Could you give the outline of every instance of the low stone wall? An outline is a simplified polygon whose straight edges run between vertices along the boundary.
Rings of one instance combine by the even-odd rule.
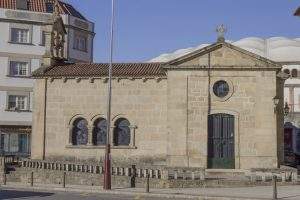
[[[280,168],[272,169],[273,168],[269,169],[259,168],[251,169],[246,175],[250,177],[251,181],[255,182],[256,181],[261,181],[263,182],[270,181],[274,175],[276,176],[279,181],[284,182],[296,182],[298,179],[298,170],[295,168],[293,168],[285,166],[281,166]]]
[[[65,175],[65,185],[80,185],[101,186],[103,183],[103,179],[104,169],[102,164],[91,164],[64,162],[59,162],[24,159],[19,162],[19,167],[16,167],[16,170],[7,175],[7,182],[19,182],[27,184],[31,184],[32,179],[34,184],[57,184],[55,185],[63,184]],[[136,187],[145,187],[147,175],[149,175],[151,188],[161,188],[176,187],[175,181],[171,180],[190,180],[191,184],[194,181],[204,181],[205,177],[205,170],[201,168],[169,168],[162,166],[156,166],[140,165],[138,166],[112,166],[112,185],[116,187],[130,187],[132,176],[135,176],[135,183]]]
[[[235,170],[221,170],[217,171],[217,178],[208,175],[208,171],[202,168],[170,168],[163,166],[155,166],[141,165],[137,166],[112,166],[112,185],[115,187],[130,187],[134,176],[136,187],[145,187],[148,174],[150,179],[149,183],[151,188],[175,188],[198,187],[233,187],[240,186],[263,185],[269,185],[273,176],[276,175],[278,181],[282,182],[281,184],[290,183],[295,184],[297,180],[297,170],[292,168],[270,169],[256,169],[240,171],[236,171],[237,175],[235,178]],[[101,163],[96,164],[91,163],[87,164],[83,163],[59,162],[24,159],[20,160],[8,159],[0,159],[0,171],[2,168],[2,175],[0,175],[0,184],[6,182],[16,182],[26,184],[44,184],[67,185],[79,185],[102,186],[104,169]],[[5,174],[5,166],[14,163],[15,170]],[[220,177],[220,173],[224,176]],[[229,173],[228,177],[225,176]],[[232,180],[230,177],[234,177]]]

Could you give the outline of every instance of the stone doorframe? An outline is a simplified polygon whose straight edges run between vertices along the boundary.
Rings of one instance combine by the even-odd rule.
[[[240,140],[239,123],[239,113],[235,111],[231,110],[226,110],[212,109],[209,115],[217,114],[219,113],[233,115],[235,120],[234,121],[234,132],[235,136],[234,136],[235,158],[235,169],[240,169]]]

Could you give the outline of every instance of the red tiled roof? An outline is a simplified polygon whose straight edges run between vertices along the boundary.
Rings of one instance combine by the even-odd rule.
[[[299,7],[294,14],[296,16],[300,16],[300,7]]]
[[[42,67],[33,72],[32,77],[36,78],[41,77],[104,77],[108,76],[108,71],[109,63],[77,63],[75,64],[66,64],[48,67],[44,68]],[[112,72],[114,77],[152,77],[156,76],[163,77],[167,75],[162,67],[164,63],[114,63]]]
[[[42,12],[46,13],[46,3],[52,3],[55,1],[53,0],[27,0],[28,4],[28,9],[29,11],[38,12]],[[60,14],[64,14],[73,16],[81,19],[85,19],[85,17],[80,13],[71,5],[61,1],[59,1],[60,10]],[[0,0],[0,8],[11,9],[16,9],[16,0]]]

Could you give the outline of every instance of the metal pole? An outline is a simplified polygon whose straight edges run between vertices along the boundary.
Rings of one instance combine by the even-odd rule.
[[[146,179],[146,193],[149,193],[150,191],[150,176],[147,172]]]
[[[110,61],[108,73],[109,78],[108,83],[108,87],[107,106],[107,138],[105,156],[104,176],[104,189],[107,190],[111,190],[111,156],[110,137],[111,115],[111,108],[112,84],[112,76],[113,58],[113,54],[114,34],[114,21],[115,13],[114,15],[115,7],[114,0],[112,0],[112,7],[111,26],[110,45]]]
[[[131,188],[135,188],[136,186],[136,182],[135,184],[136,179],[135,181],[136,177],[136,166],[134,165],[132,165],[131,171],[132,169],[131,174]]]
[[[67,187],[66,186],[66,172],[64,172],[63,175],[63,188]]]
[[[33,172],[31,172],[30,180],[31,178],[30,182],[32,188],[33,186]]]
[[[3,185],[6,185],[7,179],[6,172],[4,172],[3,177]]]
[[[272,180],[273,184],[272,183],[273,186],[273,200],[277,200],[278,199],[277,188],[277,177],[275,174],[273,177],[273,182]]]

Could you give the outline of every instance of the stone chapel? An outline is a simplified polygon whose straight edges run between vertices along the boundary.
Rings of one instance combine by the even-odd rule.
[[[117,63],[113,64],[111,141],[113,162],[128,163],[144,163],[174,167],[195,167],[227,169],[276,168],[283,162],[283,91],[284,75],[281,71],[281,66],[277,63],[227,43],[221,38],[216,43],[188,54],[166,63]],[[61,45],[57,41],[63,42],[64,29],[59,25],[55,25],[46,39],[50,45],[43,67],[35,71],[32,76],[36,81],[34,92],[33,125],[31,159],[44,159],[86,161],[101,161],[104,157],[106,138],[106,115],[108,68],[108,63],[71,63],[63,60],[60,49]],[[57,39],[56,43],[50,42]],[[61,23],[59,19],[55,23]]]

